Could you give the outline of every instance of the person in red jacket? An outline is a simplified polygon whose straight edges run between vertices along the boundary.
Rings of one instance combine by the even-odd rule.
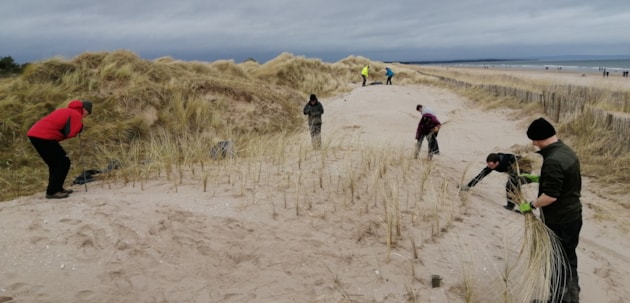
[[[83,127],[82,118],[92,113],[92,103],[88,101],[73,100],[69,103],[67,108],[58,109],[36,122],[27,133],[30,141],[49,168],[49,178],[46,193],[46,198],[51,199],[56,199],[67,198],[72,191],[64,189],[63,185],[71,166],[71,162],[65,151],[59,143],[66,139],[74,137],[82,131]]]

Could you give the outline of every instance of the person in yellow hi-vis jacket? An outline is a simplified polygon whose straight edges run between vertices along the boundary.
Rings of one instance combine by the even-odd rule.
[[[369,65],[366,65],[362,70],[361,74],[363,81],[362,86],[366,86],[366,83],[368,75],[369,69]]]

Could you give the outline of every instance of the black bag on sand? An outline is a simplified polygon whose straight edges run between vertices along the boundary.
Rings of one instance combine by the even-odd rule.
[[[96,170],[94,169],[86,170],[74,179],[73,183],[71,184],[83,184],[95,181],[97,180],[95,176],[95,175],[103,173],[107,173],[113,170],[118,169],[122,166],[118,160],[112,160],[104,170]]]
[[[101,171],[99,170],[85,170],[85,171],[75,178],[72,184],[74,185],[77,184],[83,184],[91,182],[96,181],[96,179],[94,175],[101,173]]]

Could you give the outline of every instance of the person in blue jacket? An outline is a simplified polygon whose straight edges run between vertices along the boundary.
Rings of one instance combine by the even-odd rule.
[[[386,71],[385,75],[387,76],[386,85],[392,85],[392,81],[391,80],[394,75],[394,72],[388,67],[386,67]]]

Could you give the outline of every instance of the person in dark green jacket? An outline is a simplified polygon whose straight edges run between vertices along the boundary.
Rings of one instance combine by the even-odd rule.
[[[312,140],[313,147],[317,149],[321,147],[321,131],[322,119],[321,117],[324,113],[324,109],[322,104],[318,100],[315,94],[311,94],[309,100],[305,106],[303,110],[304,115],[308,115],[308,124]]]
[[[578,267],[576,251],[582,226],[582,205],[580,200],[581,192],[581,171],[579,159],[573,150],[557,137],[554,127],[546,119],[540,118],[531,123],[527,131],[528,138],[532,140],[533,145],[539,148],[538,153],[542,155],[543,161],[540,173],[538,197],[534,202],[521,204],[521,212],[529,211],[533,208],[539,208],[541,219],[558,237],[561,243],[567,267],[563,269],[560,281],[566,282],[561,288],[562,293],[552,293],[551,302],[560,302],[578,303],[580,288],[577,267]]]

